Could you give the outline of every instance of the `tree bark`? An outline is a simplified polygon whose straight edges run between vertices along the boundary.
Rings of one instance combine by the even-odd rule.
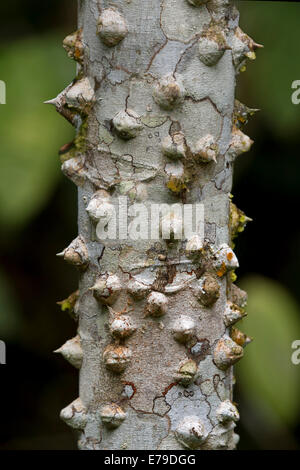
[[[79,5],[79,30],[63,41],[68,54],[78,62],[78,77],[51,103],[77,128],[74,143],[61,150],[62,170],[78,187],[79,236],[60,254],[80,271],[79,291],[66,301],[78,322],[78,335],[58,350],[75,366],[80,368],[80,397],[61,412],[61,417],[79,432],[79,449],[234,449],[238,441],[234,429],[239,416],[232,399],[233,379],[232,365],[243,356],[243,347],[250,339],[231,326],[245,315],[246,294],[233,284],[238,261],[232,250],[232,238],[243,228],[248,219],[231,202],[233,159],[250,148],[252,141],[238,129],[251,112],[234,99],[236,74],[244,68],[245,58],[253,58],[256,44],[238,28],[239,14],[228,0],[80,0]],[[98,230],[112,228],[120,216],[119,196],[130,206],[138,203],[149,209],[138,216],[140,233],[150,225],[149,215],[154,204],[204,204],[204,239],[194,234],[177,240],[177,225],[180,221],[175,212],[171,214],[172,225],[170,239],[164,239],[159,235],[145,240],[139,239],[135,225],[129,226],[136,240],[126,235],[126,224],[119,228],[118,239],[100,239]],[[135,214],[128,215],[128,224]],[[118,215],[115,221],[113,207]]]

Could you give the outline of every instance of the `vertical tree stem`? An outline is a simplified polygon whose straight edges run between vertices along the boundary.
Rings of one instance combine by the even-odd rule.
[[[233,428],[239,416],[232,399],[233,376],[232,365],[243,356],[243,347],[250,339],[231,326],[244,316],[245,295],[233,283],[238,262],[231,248],[231,238],[242,229],[248,218],[231,203],[233,159],[250,148],[252,141],[238,129],[251,110],[234,100],[236,74],[245,67],[246,58],[254,59],[254,49],[259,46],[238,28],[239,14],[228,0],[80,0],[79,5],[79,30],[65,39],[64,46],[79,65],[76,80],[53,101],[58,111],[74,124],[78,132],[72,146],[62,153],[62,170],[78,187],[79,215],[79,236],[61,254],[65,260],[78,267],[80,276],[79,293],[73,295],[74,315],[78,320],[78,335],[58,350],[80,370],[80,398],[60,412],[62,419],[79,431],[79,449],[234,449],[238,440]],[[204,237],[191,233],[176,240],[181,222],[176,207],[198,203],[204,206]],[[165,223],[171,220],[170,239],[161,238],[158,224],[152,228],[152,238],[140,239],[141,234],[150,229],[152,209],[163,203],[174,206]],[[116,223],[118,238],[105,238],[105,230],[113,230]],[[132,210],[120,229],[119,219],[127,207]],[[131,237],[126,234],[127,222]]]

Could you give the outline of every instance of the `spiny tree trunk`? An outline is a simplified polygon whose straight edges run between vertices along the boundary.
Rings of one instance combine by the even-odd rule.
[[[238,129],[252,111],[234,100],[236,74],[243,68],[246,58],[253,58],[256,44],[238,28],[239,15],[235,7],[227,0],[100,0],[80,0],[79,5],[79,30],[63,41],[68,54],[78,62],[78,77],[51,103],[77,128],[74,143],[61,150],[62,170],[78,187],[79,215],[79,235],[60,255],[78,268],[80,276],[79,290],[63,303],[74,309],[73,315],[78,321],[78,335],[58,350],[75,366],[80,368],[80,397],[61,412],[61,417],[79,432],[79,449],[233,449],[239,440],[234,430],[239,414],[232,400],[233,377],[232,365],[243,356],[243,348],[250,339],[231,326],[244,316],[246,295],[233,284],[238,262],[232,250],[232,238],[242,229],[248,218],[231,203],[232,169],[234,159],[250,148],[252,141]],[[127,236],[124,224],[118,239],[99,240],[99,228],[109,230],[115,222],[112,208],[118,205],[120,195],[128,204],[141,203],[150,210],[153,204],[203,204],[205,212],[204,239],[194,233],[182,240],[176,240],[180,219],[175,210],[170,217],[173,223],[169,240],[161,239],[133,240]],[[138,219],[140,227],[131,226],[131,235],[146,229],[150,221],[141,209]]]

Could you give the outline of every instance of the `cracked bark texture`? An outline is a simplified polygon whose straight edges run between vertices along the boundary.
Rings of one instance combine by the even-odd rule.
[[[242,229],[248,218],[231,203],[232,171],[234,158],[250,148],[252,141],[239,130],[251,110],[234,101],[236,75],[243,68],[246,58],[254,58],[255,43],[238,28],[239,15],[234,5],[228,0],[114,0],[79,0],[79,30],[65,39],[64,44],[69,56],[78,61],[78,74],[73,83],[50,103],[77,128],[74,142],[61,150],[62,170],[78,187],[79,235],[60,255],[79,269],[79,290],[69,298],[69,304],[74,306],[73,316],[78,322],[77,336],[57,350],[81,372],[79,398],[61,411],[61,417],[79,433],[78,446],[84,449],[233,449],[239,440],[234,430],[239,413],[232,402],[233,376],[232,365],[243,356],[243,347],[250,339],[231,326],[244,316],[246,295],[233,284],[237,260],[231,248],[231,239]],[[140,202],[149,207],[151,203],[203,203],[205,208],[205,240],[203,245],[196,236],[189,240],[98,240],[94,226],[100,218],[99,211],[108,202],[114,204],[119,196],[128,196],[129,203]]]

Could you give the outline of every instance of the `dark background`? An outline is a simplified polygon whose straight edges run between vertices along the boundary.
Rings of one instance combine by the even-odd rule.
[[[1,410],[0,449],[76,449],[76,444],[71,432],[59,419],[59,411],[78,396],[77,371],[52,351],[76,334],[76,323],[65,313],[55,303],[65,298],[78,287],[75,271],[54,256],[76,236],[76,188],[60,174],[58,149],[73,138],[73,130],[54,110],[41,103],[59,93],[75,76],[75,66],[60,46],[63,38],[76,28],[76,2],[72,0],[11,0],[0,5],[0,78],[7,84],[7,104],[0,106],[0,337],[7,345],[7,365],[0,365],[0,394]],[[299,284],[300,252],[299,235],[300,107],[291,103],[291,83],[300,78],[299,46],[300,42],[300,4],[240,1],[241,27],[257,41],[265,45],[265,49],[259,51],[256,62],[248,64],[247,71],[238,78],[237,98],[251,107],[262,108],[243,130],[256,141],[249,154],[239,157],[236,167],[233,192],[234,202],[254,220],[239,237],[235,247],[240,263],[237,283],[249,292],[248,317],[239,327],[256,339],[245,351],[245,357],[236,371],[237,383],[235,398],[241,413],[241,423],[237,426],[241,437],[240,449],[300,449],[300,367],[291,363],[291,342],[300,338],[300,293]]]

